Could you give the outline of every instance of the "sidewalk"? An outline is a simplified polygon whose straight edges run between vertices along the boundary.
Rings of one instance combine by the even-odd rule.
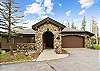
[[[68,54],[56,54],[54,51],[54,49],[47,49],[43,50],[43,51],[37,59],[36,61],[40,61],[49,60],[56,59],[63,58],[68,56]]]

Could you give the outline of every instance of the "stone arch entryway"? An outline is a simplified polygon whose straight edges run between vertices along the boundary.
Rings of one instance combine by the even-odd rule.
[[[47,31],[45,32],[44,32],[42,36],[43,40],[43,49],[48,49],[46,48],[50,49],[54,48],[54,35],[51,31]]]

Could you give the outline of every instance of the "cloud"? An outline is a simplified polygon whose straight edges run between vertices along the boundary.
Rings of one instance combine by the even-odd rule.
[[[65,12],[66,16],[70,16],[71,12],[71,10],[67,11],[66,14]]]
[[[24,23],[26,23],[21,25],[24,27],[31,28],[33,24],[35,24],[39,22],[40,20],[45,18],[49,16],[47,15],[42,15],[44,16],[40,16],[35,19],[26,19]]]
[[[33,24],[37,23],[38,22],[40,21],[37,19],[34,20],[33,18],[32,20],[28,20],[24,21],[28,24],[23,24],[23,27],[26,27],[31,28]]]
[[[53,5],[52,0],[44,0],[44,7],[46,8],[46,12],[48,13],[52,13],[51,12],[53,9]]]
[[[81,10],[83,11],[80,11],[79,15],[83,15],[87,12],[85,10]]]
[[[83,15],[86,11],[86,10],[92,6],[93,6],[93,5],[95,2],[95,0],[80,0],[79,2],[82,10],[79,12],[79,15]]]
[[[4,0],[0,0],[0,4],[2,1]]]
[[[30,5],[27,6],[25,12],[24,10],[24,14],[27,16],[29,14],[36,14],[40,17],[42,18],[43,17],[47,16],[48,14],[53,15],[53,11],[52,13],[53,8],[53,4],[52,0],[35,0],[35,2],[34,2]]]
[[[62,5],[63,4],[59,4],[60,8]]]
[[[33,3],[32,5],[28,5],[28,7],[27,7],[25,12],[23,13],[25,14],[30,13],[31,14],[36,13],[36,14],[40,13],[41,9],[40,5],[37,3]]]
[[[41,19],[44,19],[48,17],[48,15],[43,15],[45,16],[41,16]]]
[[[34,0],[39,3],[43,2],[43,0]]]
[[[84,8],[89,8],[94,4],[94,0],[80,0],[79,2],[81,5],[82,10]]]

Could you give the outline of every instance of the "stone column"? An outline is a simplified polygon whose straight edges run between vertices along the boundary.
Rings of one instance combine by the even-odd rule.
[[[88,47],[90,47],[90,41],[89,37],[85,36],[85,45],[86,49]]]
[[[61,38],[61,34],[58,33],[61,31],[58,31],[55,37],[55,45],[54,46],[56,53],[60,54],[61,52],[62,54],[62,50],[61,41],[62,41]]]

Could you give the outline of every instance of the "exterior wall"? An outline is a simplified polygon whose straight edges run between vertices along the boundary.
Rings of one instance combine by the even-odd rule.
[[[9,46],[8,42],[7,37],[2,37],[1,42],[1,49],[10,49]],[[15,47],[16,49],[15,44],[13,44],[13,39],[12,37],[11,42],[12,48],[15,49]]]
[[[35,45],[34,47],[35,43],[17,43],[16,46],[18,49],[22,50],[26,48],[28,50],[35,50]]]
[[[31,45],[32,42],[34,47],[35,45],[34,46],[35,42],[35,36],[31,36],[19,37],[20,36],[12,38],[11,43],[13,49],[17,49],[16,45],[17,47],[17,44],[26,44],[24,43],[28,44],[31,44],[30,47],[32,44]],[[0,47],[2,49],[10,49],[8,44],[7,37],[3,37],[1,38]]]
[[[42,50],[43,48],[43,32],[44,34],[47,30],[48,28],[49,30],[49,31],[53,33],[54,37],[54,48],[58,47],[61,48],[61,38],[61,34],[59,34],[61,31],[62,30],[58,28],[60,27],[57,27],[49,23],[46,23],[37,28],[35,36],[35,39],[36,43],[35,44],[37,45],[35,45],[38,49]],[[57,37],[59,37],[60,39],[58,41]]]
[[[89,36],[85,36],[85,47],[90,47],[91,43],[91,38]]]
[[[14,39],[14,43],[16,44],[17,43],[35,43],[35,36],[23,36],[19,37],[15,37]]]
[[[85,40],[84,41],[86,42],[84,43],[86,48],[90,47],[91,43],[91,37],[90,36],[85,34],[84,37],[85,35]]]

